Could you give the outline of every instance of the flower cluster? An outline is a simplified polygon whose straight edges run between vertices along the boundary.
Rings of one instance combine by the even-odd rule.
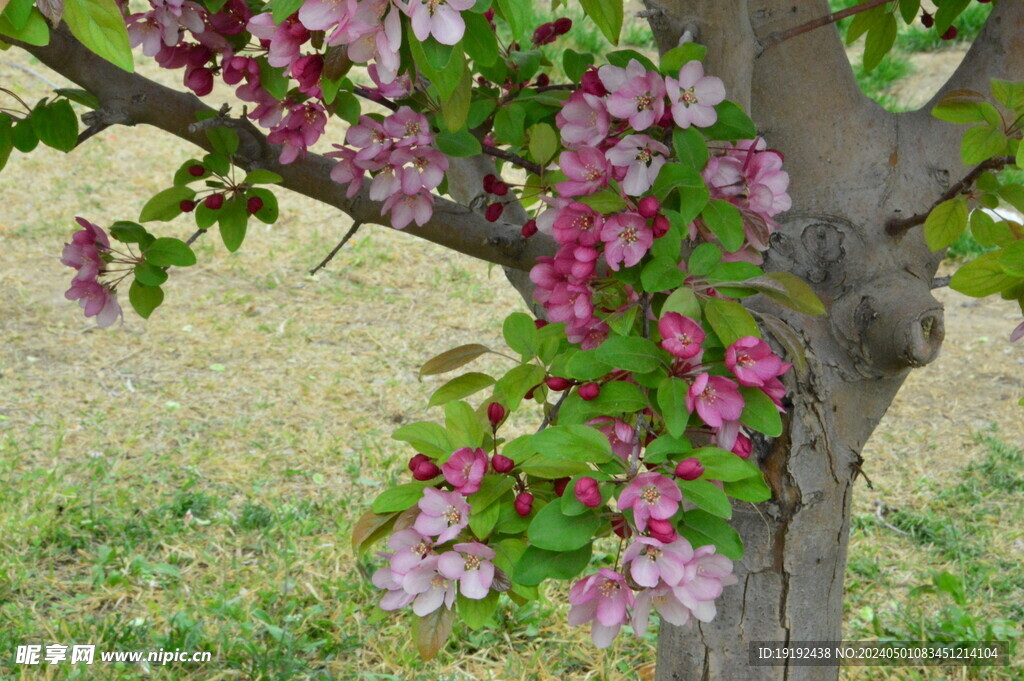
[[[75,269],[76,273],[65,296],[69,300],[77,300],[86,317],[96,316],[99,327],[106,327],[112,325],[122,313],[116,294],[115,286],[107,282],[102,282],[98,279],[107,272],[112,259],[109,238],[103,229],[81,217],[75,219],[82,228],[73,234],[71,242],[65,244],[61,260],[63,264]]]
[[[369,195],[372,200],[383,201],[382,214],[390,213],[392,226],[400,230],[414,221],[421,226],[432,216],[433,198],[431,191],[440,185],[448,168],[448,158],[431,146],[433,138],[427,118],[408,107],[402,107],[382,120],[362,115],[358,124],[349,128],[345,141],[352,147],[336,145],[337,151],[328,153],[329,156],[340,160],[330,173],[333,180],[348,185],[348,196],[352,197],[361,189],[367,172],[375,173],[370,183]]]

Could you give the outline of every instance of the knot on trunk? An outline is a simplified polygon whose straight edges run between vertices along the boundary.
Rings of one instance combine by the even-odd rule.
[[[907,369],[927,365],[937,356],[944,337],[943,307],[932,297],[928,283],[907,273],[900,273],[875,280],[840,297],[833,306],[830,315],[836,336],[848,351],[858,372],[865,377],[879,377],[897,374]]]

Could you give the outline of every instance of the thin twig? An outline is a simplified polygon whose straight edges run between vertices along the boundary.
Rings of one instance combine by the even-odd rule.
[[[197,229],[187,240],[185,243],[190,246],[203,234],[206,233],[207,229]]]
[[[365,88],[357,86],[353,88],[353,93],[370,101],[372,101],[393,111],[397,111],[400,106],[394,102]]]
[[[853,7],[829,14],[792,28],[771,33],[761,44],[762,52],[778,44],[796,36],[839,21],[849,16],[864,12],[895,0],[869,0]]]
[[[1001,156],[989,159],[979,164],[962,179],[950,187],[927,211],[902,219],[891,218],[886,225],[886,231],[890,236],[898,237],[913,227],[924,223],[932,210],[941,203],[953,199],[967,189],[986,171],[997,169],[1016,161],[1012,156]]]
[[[498,158],[508,161],[536,175],[542,175],[544,172],[544,168],[538,164],[527,160],[513,153],[491,146],[483,145],[482,148],[483,153]]]
[[[539,433],[548,427],[552,421],[556,418],[560,408],[571,392],[572,390],[568,389],[564,391],[559,399],[552,408],[545,416],[536,432]]]
[[[100,123],[94,123],[81,132],[78,137],[75,146],[76,148],[81,145],[92,137],[106,129],[111,125],[110,123],[102,122]]]
[[[953,276],[946,275],[948,276],[938,277],[933,279],[930,285],[930,289],[935,290],[933,289],[943,288],[949,285],[949,284]]]
[[[309,271],[310,276],[316,274],[319,270],[324,268],[356,233],[363,223],[360,221],[356,221],[337,245],[318,265]]]

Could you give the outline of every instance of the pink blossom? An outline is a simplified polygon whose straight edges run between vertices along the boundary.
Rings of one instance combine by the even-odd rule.
[[[209,14],[208,21],[212,31],[222,36],[228,36],[237,35],[243,32],[248,21],[252,16],[252,12],[243,0],[228,0],[219,12]]]
[[[395,195],[402,193],[402,180],[399,172],[399,168],[389,159],[379,170],[371,182],[369,196],[373,201],[383,201]]]
[[[777,378],[773,378],[766,380],[761,389],[773,402],[780,412],[784,412],[782,401],[786,393],[786,389],[783,383]]]
[[[620,419],[608,417],[587,421],[587,425],[594,426],[608,438],[613,452],[624,461],[628,462],[637,444],[636,439],[636,432],[633,427]],[[605,424],[598,427],[597,424]]]
[[[356,0],[305,0],[298,10],[298,20],[303,26],[311,31],[328,31],[325,41],[332,45],[339,41],[349,42],[349,25],[355,15],[357,6]]]
[[[686,539],[680,538],[673,542],[667,544],[650,537],[639,536],[635,538],[633,543],[628,547],[623,555],[623,563],[629,563],[630,574],[638,585],[646,587],[656,587],[661,580],[672,586],[679,584],[686,575],[686,566],[694,554],[692,547]]]
[[[81,217],[76,217],[76,222],[83,228],[73,233],[70,245],[66,243],[63,250],[61,262],[65,265],[75,268],[78,272],[75,279],[86,280],[95,279],[104,269],[104,261],[101,254],[109,250],[110,245],[108,236],[104,230],[98,226]]]
[[[427,486],[423,491],[423,497],[419,500],[418,506],[421,511],[412,527],[423,536],[436,537],[436,543],[442,544],[456,537],[460,531],[467,526],[469,517],[470,507],[461,494],[457,492],[446,493]]]
[[[636,525],[639,530],[645,530],[649,518],[664,520],[670,519],[678,509],[682,496],[678,487],[673,481],[658,473],[645,473],[638,476],[631,481],[619,496],[618,509],[632,508]]]
[[[621,574],[606,568],[601,568],[598,574],[587,577],[573,585],[570,590],[569,599],[572,606],[568,616],[568,621],[571,626],[577,626],[591,621],[591,635],[596,647],[605,648],[611,645],[627,618],[627,609],[632,606],[634,598],[632,591]]]
[[[272,144],[279,144],[283,146],[279,161],[284,165],[292,162],[301,155],[304,155],[308,147],[315,143],[324,132],[327,120],[326,112],[323,106],[317,101],[310,100],[302,104],[292,107],[289,113],[280,124],[276,126],[266,138]]]
[[[724,421],[738,420],[743,410],[744,402],[734,381],[723,377],[702,373],[692,383],[687,394],[686,401],[687,411],[692,414],[695,409],[702,420],[711,427],[720,427]]]
[[[407,106],[403,106],[383,121],[383,129],[391,137],[395,139],[394,145],[400,148],[421,145],[431,145],[433,138],[429,123],[425,116],[413,110]]]
[[[677,594],[678,589],[662,581],[653,588],[643,589],[636,594],[631,622],[635,635],[641,636],[646,632],[649,621],[649,614],[652,607],[657,610],[663,620],[677,626],[682,626],[689,623],[691,611],[679,598]]]
[[[65,294],[67,300],[77,300],[86,317],[91,317],[95,316],[99,327],[103,328],[111,326],[123,314],[116,298],[116,292],[94,279],[86,280],[76,278],[72,280],[71,286]]]
[[[401,168],[401,190],[406,194],[415,194],[423,190],[432,190],[438,187],[444,179],[444,173],[448,168],[449,162],[447,156],[432,148],[424,146],[413,149],[401,148],[394,151],[391,156],[391,161]]]
[[[624,192],[631,196],[640,196],[650,189],[666,161],[666,157],[670,152],[667,146],[650,138],[646,135],[628,135],[606,152],[606,156],[613,166],[628,169],[621,185]]]
[[[556,124],[560,131],[561,139],[566,148],[573,149],[584,147],[596,147],[608,136],[610,121],[604,99],[581,91],[576,91],[565,103],[556,117]]]
[[[597,71],[599,82],[604,88],[604,94],[596,90],[592,94],[600,95],[615,92],[626,85],[630,80],[646,78],[647,70],[638,60],[632,59],[626,67],[619,67],[611,65],[601,66]]]
[[[658,73],[646,70],[637,60],[631,60],[626,69],[627,80],[613,90],[609,88],[612,93],[607,102],[608,111],[612,116],[627,120],[632,128],[637,131],[645,130],[661,119],[665,109],[665,99],[666,89],[665,82]],[[609,67],[602,67],[602,72]],[[609,81],[605,81],[606,87]]]
[[[414,529],[410,528],[395,533],[388,538],[388,547],[394,552],[390,558],[390,565],[395,575],[404,575],[418,565],[433,552],[433,542],[428,538],[422,535]]]
[[[692,125],[698,127],[709,127],[717,121],[717,114],[714,107],[725,99],[725,89],[721,80],[715,77],[705,76],[702,63],[695,60],[684,65],[680,70],[678,79],[670,77],[666,79],[666,89],[671,105],[672,117],[678,127],[686,129]]]
[[[385,0],[363,1],[359,6],[353,26],[353,37],[347,45],[347,54],[354,62],[361,63],[376,62],[378,76],[383,83],[390,83],[395,79],[400,65],[399,51],[402,37],[401,20],[397,11],[391,11],[384,15],[390,4]]]
[[[275,24],[271,13],[267,12],[252,17],[247,24],[247,28],[255,37],[269,41],[269,51],[267,56],[269,64],[275,67],[287,67],[300,56],[300,48],[310,37],[310,33],[299,21],[297,17],[290,17],[279,25]]]
[[[790,368],[790,364],[784,362],[776,355],[772,351],[766,342],[753,336],[746,336],[739,339],[725,350],[725,364],[741,385],[759,387],[764,385],[765,381],[783,374]]]
[[[577,151],[564,151],[559,158],[559,166],[569,180],[557,183],[556,190],[562,197],[572,197],[593,194],[606,186],[609,178],[609,164],[603,153],[598,149],[591,147],[582,147]]]
[[[413,604],[413,610],[415,614],[421,617],[435,611],[443,605],[447,608],[451,609],[457,594],[456,583],[451,579],[444,576],[439,570],[440,555],[432,555],[424,560],[402,578],[402,587],[406,592],[416,595]]]
[[[488,468],[488,457],[484,450],[480,448],[472,449],[468,447],[464,447],[455,451],[446,463],[441,466],[446,481],[462,494],[467,496],[474,493],[480,489],[481,482]]]
[[[418,40],[423,41],[432,35],[438,42],[447,45],[455,45],[462,37],[465,31],[465,24],[460,12],[469,9],[475,4],[475,0],[409,0],[407,12],[410,18],[413,32]]]
[[[372,583],[379,588],[387,590],[386,594],[381,598],[380,607],[386,611],[393,611],[410,605],[416,599],[416,594],[406,591],[403,585],[404,574],[395,572],[394,568],[389,565],[376,570],[372,577]]]
[[[290,72],[291,76],[298,82],[300,91],[312,97],[320,97],[322,93],[320,82],[323,70],[324,60],[323,55],[306,55],[291,63]]]
[[[552,229],[555,240],[561,244],[576,243],[587,246],[592,246],[599,242],[601,229],[604,223],[603,216],[584,204],[577,202],[573,202],[560,210],[556,211]]]
[[[659,321],[658,326],[659,333],[662,337],[661,347],[681,359],[690,359],[700,354],[702,344],[706,338],[706,334],[702,327],[691,319],[675,312],[666,312]]]
[[[638,263],[648,251],[653,243],[653,233],[647,222],[639,214],[631,212],[617,214],[606,220],[601,232],[601,238],[605,243],[605,258],[611,270],[618,270],[620,265],[629,267]]]
[[[354,197],[362,187],[365,170],[354,163],[356,152],[348,148],[335,144],[336,151],[325,153],[326,157],[339,159],[338,163],[331,169],[330,176],[332,180],[344,185],[348,185],[346,196],[350,198]]]
[[[432,216],[433,206],[433,196],[428,192],[424,191],[413,195],[401,194],[394,194],[385,201],[382,207],[382,214],[391,213],[391,224],[394,229],[403,229],[414,221],[420,226],[424,225]]]
[[[412,87],[410,76],[404,74],[391,80],[386,83],[382,81],[376,64],[370,64],[367,68],[367,72],[376,87],[370,90],[379,96],[394,99],[402,99],[406,97],[411,93]]]
[[[693,557],[687,564],[686,575],[679,585],[679,593],[684,591],[695,600],[707,602],[712,601],[720,596],[724,587],[738,582],[733,573],[732,561],[722,555],[716,553],[715,545],[705,545],[694,550]],[[710,617],[706,620],[694,611],[695,616],[702,621],[710,621]],[[711,617],[715,616],[712,609]]]
[[[393,145],[393,140],[391,136],[384,128],[383,124],[368,116],[360,116],[358,124],[350,127],[346,133],[346,142],[359,149],[354,158],[354,162],[361,167],[368,170],[378,170],[383,163],[380,159],[386,158]]]
[[[438,572],[447,578],[458,581],[461,593],[468,598],[476,600],[486,597],[491,587],[495,572],[492,561],[496,555],[494,550],[480,542],[455,543],[454,550],[441,555],[438,562]]]

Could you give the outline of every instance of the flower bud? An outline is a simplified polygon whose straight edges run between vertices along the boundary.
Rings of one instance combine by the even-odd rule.
[[[179,204],[179,208],[182,212],[187,213],[192,212],[196,206],[196,202],[191,200],[182,200]]]
[[[566,477],[562,477],[564,478],[559,478],[553,481],[553,488],[555,493],[557,497],[561,497],[564,493],[567,486],[571,479],[572,478]]]
[[[957,27],[951,25],[940,37],[943,40],[949,41],[954,39],[958,36],[958,31]]]
[[[514,468],[515,463],[512,459],[500,454],[495,454],[492,458],[492,466],[495,472],[503,474],[508,473]]]
[[[530,219],[523,226],[521,231],[523,238],[529,238],[538,232],[538,228],[535,220]]]
[[[494,222],[498,220],[502,214],[503,210],[503,204],[499,203],[494,203],[489,205],[488,205],[485,211],[485,218],[490,222]]]
[[[752,452],[752,441],[746,436],[741,433],[739,433],[731,451],[738,456],[743,459],[749,458]]]
[[[521,492],[516,497],[514,504],[515,511],[521,516],[527,516],[531,513],[534,499],[533,495],[528,492]]]
[[[602,495],[598,483],[595,479],[588,477],[582,477],[577,480],[574,486],[574,493],[577,499],[586,506],[592,508],[596,508],[602,504]]]
[[[578,389],[579,396],[585,401],[590,401],[598,397],[600,393],[600,386],[596,383],[591,382],[583,385]]]
[[[931,28],[934,24],[934,19],[932,15],[927,12],[923,12],[920,19],[922,24],[926,28]]]
[[[188,172],[191,176],[196,177],[201,177],[205,174],[206,170],[204,166],[200,164],[193,164],[188,167]]]
[[[429,457],[421,453],[417,453],[409,460],[408,465],[409,470],[414,472],[419,464],[426,461],[430,461]]]
[[[418,481],[427,481],[432,479],[441,474],[441,469],[433,462],[428,460],[419,464],[413,472],[413,477]]]
[[[544,383],[550,390],[557,391],[563,391],[569,388],[572,384],[570,380],[560,377],[551,376],[545,379]]]
[[[555,35],[564,35],[571,30],[573,23],[571,19],[567,17],[563,17],[556,20],[553,25]]]
[[[632,529],[626,521],[625,517],[621,514],[617,514],[612,517],[611,522],[613,532],[620,537],[627,540],[632,534]]]
[[[608,94],[608,92],[601,80],[596,69],[590,69],[584,73],[581,79],[581,85],[583,92],[596,96],[602,97]]]
[[[264,207],[264,202],[262,198],[254,196],[255,197],[250,197],[247,201],[247,209],[250,214],[254,214],[260,211]]]
[[[487,193],[492,193],[495,183],[501,181],[495,174],[489,174],[484,177],[482,182],[483,190]]]
[[[208,196],[204,201],[205,206],[212,210],[218,210],[223,206],[224,200],[224,195],[219,193]]]
[[[679,462],[675,469],[675,476],[684,480],[690,481],[698,479],[704,472],[704,467],[696,457],[690,457]]]
[[[509,190],[509,186],[504,182],[499,180],[499,181],[494,183],[492,189],[491,193],[497,196],[501,196],[502,197],[507,195]]]
[[[678,536],[670,520],[666,519],[661,519],[649,518],[647,524],[647,528],[651,537],[665,543],[671,543],[676,540]]]
[[[548,325],[548,321],[543,319],[535,319],[534,322],[535,328],[539,330],[540,329]]]
[[[487,412],[488,418],[493,428],[496,428],[502,421],[505,418],[506,412],[502,404],[498,402],[491,402],[488,406]]]
[[[638,204],[638,211],[643,218],[648,219],[654,218],[658,213],[660,209],[660,202],[655,196],[648,196],[641,199]]]
[[[536,87],[547,87],[550,83],[550,77],[546,73],[542,73],[536,77],[535,82]]]
[[[533,45],[543,45],[552,42],[555,37],[554,23],[546,23],[539,26],[534,32],[532,38]]]
[[[667,218],[663,215],[659,215],[654,218],[652,226],[653,233],[655,238],[659,238],[667,233],[671,229],[671,224]]]

